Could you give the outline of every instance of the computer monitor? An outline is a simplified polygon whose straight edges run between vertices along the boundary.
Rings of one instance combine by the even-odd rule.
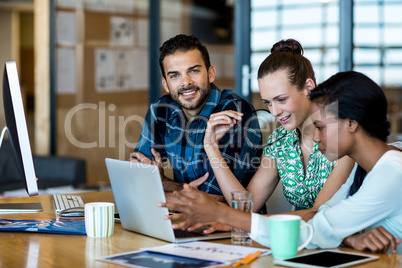
[[[17,68],[15,61],[7,61],[5,64],[3,80],[3,100],[6,125],[3,130],[0,137],[0,145],[3,140],[5,132],[7,129],[16,165],[24,182],[26,190],[29,196],[38,195],[38,189],[33,160],[27,127],[21,92],[18,75]]]

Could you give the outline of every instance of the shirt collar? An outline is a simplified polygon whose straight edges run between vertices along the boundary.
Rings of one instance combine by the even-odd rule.
[[[298,134],[297,129],[295,129],[289,132],[288,133],[288,137],[289,143],[293,145],[293,146],[300,142],[299,139],[299,138]]]
[[[174,101],[173,101],[169,104],[169,108],[171,111],[170,119],[168,120],[172,120],[176,117],[183,118],[185,118],[185,116],[179,104]]]
[[[221,94],[222,94],[218,87],[211,83],[211,91],[208,98],[199,115],[209,118],[213,110],[217,105],[219,102],[221,98]]]
[[[293,130],[294,131],[289,132],[289,136],[288,138],[289,142],[295,146],[298,143],[300,143],[299,135],[297,129]],[[318,151],[318,144],[319,143],[315,142],[311,151],[311,154],[316,153],[314,152]]]

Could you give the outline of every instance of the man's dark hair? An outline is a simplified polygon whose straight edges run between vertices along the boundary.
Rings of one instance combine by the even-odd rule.
[[[200,52],[207,70],[209,69],[210,65],[210,60],[208,51],[206,47],[200,42],[198,38],[193,35],[188,35],[180,34],[171,38],[163,43],[159,50],[160,52],[159,62],[161,71],[163,77],[166,78],[165,71],[163,65],[163,61],[165,57],[173,54],[177,52],[186,52],[191,50],[198,49]]]

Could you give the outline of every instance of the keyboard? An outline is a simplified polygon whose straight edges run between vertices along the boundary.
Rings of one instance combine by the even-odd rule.
[[[187,231],[179,229],[174,229],[174,234],[176,238],[185,238],[198,237],[205,236],[207,235],[201,232],[195,232]]]
[[[84,203],[81,196],[72,195],[64,194],[53,194],[54,203],[55,205],[55,209],[57,214],[67,209],[79,208],[83,209],[85,204]]]

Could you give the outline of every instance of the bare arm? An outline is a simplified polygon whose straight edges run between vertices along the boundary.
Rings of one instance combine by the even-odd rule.
[[[260,166],[247,187],[247,190],[253,193],[253,211],[255,212],[259,211],[271,196],[280,181],[277,166],[276,161],[266,155],[262,155],[261,162]]]
[[[205,194],[190,187],[186,184],[182,192],[175,192],[174,194],[181,202],[176,204],[170,203],[161,203],[157,205],[182,212],[181,214],[171,215],[166,215],[164,219],[181,220],[181,222],[174,225],[174,228],[185,228],[199,222],[202,223],[215,221],[248,231],[250,231],[251,225],[251,214],[242,212],[218,202],[214,201]],[[346,180],[354,164],[352,159],[344,158],[337,162],[342,168],[335,169],[331,175],[337,174],[337,176],[332,176],[333,179],[328,179],[324,186],[327,190],[321,194],[322,190],[317,198],[315,205],[311,209],[289,212],[285,212],[288,214],[301,215],[306,222],[316,214],[319,207],[329,199]],[[266,167],[261,165],[249,186],[251,189],[258,188],[266,191],[258,182],[254,180],[258,173],[262,175]],[[342,179],[336,179],[338,175]],[[267,196],[271,196],[270,192]],[[349,172],[347,167],[350,167]],[[337,189],[332,189],[333,186]]]
[[[350,174],[353,169],[355,162],[350,157],[346,156],[338,160],[335,166],[329,176],[323,187],[319,193],[315,201],[313,208],[317,209],[331,198],[339,189],[346,181]]]
[[[327,202],[339,189],[346,181],[350,174],[353,169],[355,162],[349,157],[346,156],[338,160],[336,165],[330,174],[328,178],[323,187],[319,193],[312,208],[308,209],[289,212],[279,213],[282,214],[290,214],[297,215],[301,216],[304,221],[307,221],[314,217],[318,210],[320,206]]]
[[[209,159],[216,178],[223,193],[228,203],[231,203],[231,191],[242,191],[247,190],[253,192],[254,205],[252,210],[257,211],[263,206],[274,190],[279,180],[279,177],[275,160],[263,155],[260,166],[248,185],[247,189],[244,188],[227,165],[226,162],[219,149],[218,142],[231,127],[239,121],[241,120],[241,113],[233,111],[224,111],[212,115],[208,123],[204,139],[204,147]]]
[[[163,207],[167,207],[168,209],[181,212],[180,214],[169,215],[165,215],[164,219],[168,220],[169,219],[173,221],[181,221],[171,226],[175,229],[184,229],[196,223],[218,222],[242,229],[246,231],[250,231],[251,225],[251,214],[232,208],[218,201],[209,195],[186,184],[184,184],[183,191],[173,193],[178,202],[176,203],[158,203],[158,206]]]

